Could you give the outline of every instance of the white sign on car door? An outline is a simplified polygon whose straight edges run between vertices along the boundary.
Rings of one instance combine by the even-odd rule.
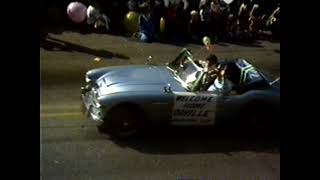
[[[182,92],[173,92],[174,96],[174,102],[172,114],[172,124],[179,124],[183,125],[192,124],[199,124],[199,125],[203,124],[207,125],[208,124],[213,124],[215,119],[216,109],[217,95],[215,94],[204,93]]]

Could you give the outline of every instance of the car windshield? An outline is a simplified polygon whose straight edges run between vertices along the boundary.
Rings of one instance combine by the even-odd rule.
[[[187,49],[183,49],[177,58],[172,62],[168,65],[168,68],[172,70],[174,72],[176,80],[178,80],[185,88],[190,89],[194,86],[195,83],[202,73],[202,68],[197,65],[193,60],[193,58],[191,54]]]

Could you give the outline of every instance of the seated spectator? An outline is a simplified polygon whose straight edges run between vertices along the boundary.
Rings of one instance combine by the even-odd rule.
[[[138,8],[139,4],[134,0],[129,0],[127,3],[128,10],[131,11],[138,12]]]
[[[198,36],[200,32],[200,24],[201,26],[200,21],[201,23],[200,18],[200,17],[199,13],[195,10],[192,10],[190,13],[191,19],[189,23],[189,32],[192,38],[192,39],[196,40],[200,38]]]
[[[227,39],[227,40],[232,41],[235,37],[237,33],[238,29],[237,23],[237,19],[236,19],[235,15],[231,14],[228,16],[226,28],[227,34],[226,33]]]
[[[188,22],[190,17],[190,13],[188,11],[187,13],[188,5],[188,1],[185,0],[185,3],[181,3],[181,2],[175,6],[176,10],[176,29],[175,33],[176,37],[181,40],[185,40],[186,39],[188,34],[187,30],[188,26]]]
[[[187,18],[188,14],[186,14],[186,10],[187,10],[189,4],[187,0],[164,0],[165,13],[166,31],[166,32],[169,37],[170,38],[177,39],[177,36],[184,35],[182,34],[186,32],[185,29],[187,29]]]
[[[269,17],[265,14],[263,14],[260,19],[258,26],[259,31],[262,32],[266,30],[266,25],[268,18]]]
[[[222,25],[223,21],[222,16],[222,10],[221,5],[219,0],[213,0],[210,4],[210,8],[212,19],[212,27],[213,31],[217,37],[218,38],[220,39],[222,35]]]
[[[154,3],[155,4],[151,7],[152,9],[152,15],[154,19],[155,24],[154,25],[156,35],[157,33],[158,38],[162,32],[160,30],[160,19],[164,17],[165,15],[165,9],[163,0],[155,0]]]
[[[257,35],[263,35],[263,31],[266,30],[266,24],[268,17],[266,14],[267,14],[267,8],[264,4],[260,2],[259,4],[255,4],[252,9],[251,11],[249,21],[250,19],[249,31],[254,34]]]
[[[149,5],[146,3],[142,3],[142,4],[140,7],[140,11],[141,13],[139,17],[139,25],[140,31],[138,35],[139,39],[143,42],[152,42],[154,39],[154,25],[153,18],[152,18]]]
[[[208,0],[201,0],[199,4],[199,8],[200,10],[199,15],[200,13],[201,27],[201,36],[207,36],[211,37],[211,38],[216,36],[215,31],[213,24],[212,9],[210,6],[210,1]],[[213,39],[215,39],[214,37]]]
[[[280,6],[278,6],[273,12],[270,16],[267,22],[267,26],[269,27],[271,31],[273,36],[277,39],[281,38],[280,37]]]
[[[164,0],[164,6],[167,8],[169,8],[169,5],[176,6],[174,5],[178,5],[182,2],[181,1],[183,2],[183,9],[186,10],[187,10],[189,4],[187,0],[168,0]]]
[[[249,1],[247,0],[245,0],[241,5],[239,9],[238,16],[238,23],[237,21],[240,30],[245,31],[247,31],[249,27],[249,23],[250,11],[252,9],[249,9]]]
[[[125,31],[123,24],[124,23],[122,23],[125,16],[128,12],[128,9],[126,5],[127,0],[118,0],[116,1],[101,1],[102,4],[102,2],[105,4],[104,7],[108,13],[111,23],[112,26],[110,30],[115,34],[124,33]]]
[[[213,19],[213,24],[215,32],[216,30],[217,38],[220,40],[225,40],[225,39],[227,32],[226,27],[227,29],[227,23],[230,10],[229,6],[223,1],[217,0],[213,0],[213,2],[211,2],[211,7]]]
[[[254,4],[252,10],[250,11],[249,24],[250,22],[249,27],[249,32],[254,33],[252,34],[257,34],[259,30],[258,29],[258,24],[260,20],[260,17],[258,11],[259,6],[258,4]]]
[[[109,28],[110,19],[104,14],[100,13],[100,11],[98,9],[91,5],[89,5],[89,7],[87,9],[87,22],[89,25],[94,24],[94,26],[96,29],[102,26],[106,26],[105,27],[107,31],[111,28]]]

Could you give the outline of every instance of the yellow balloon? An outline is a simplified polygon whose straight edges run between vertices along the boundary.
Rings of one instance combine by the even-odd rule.
[[[139,14],[135,12],[131,11],[127,13],[125,17],[123,22],[124,24],[124,26],[128,32],[133,33],[138,32],[139,30],[139,23],[138,25]]]
[[[162,17],[160,20],[160,31],[162,34],[165,30],[165,19]]]
[[[204,36],[206,37],[203,37],[203,43],[206,45],[211,44],[211,41],[209,37],[208,36]]]

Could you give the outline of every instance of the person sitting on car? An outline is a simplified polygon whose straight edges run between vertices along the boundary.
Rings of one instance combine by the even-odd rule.
[[[219,69],[220,67],[218,63],[218,59],[216,55],[212,54],[210,54],[204,61],[200,60],[199,63],[203,66],[204,70],[205,73],[201,83],[202,83],[202,88],[200,88],[206,91],[212,81],[216,78],[219,72]]]
[[[234,89],[234,84],[229,80],[228,75],[225,74],[226,70],[226,65],[219,73],[214,80],[209,83],[209,88],[208,86],[207,91],[211,91],[212,92],[221,94],[226,95],[232,95],[236,94],[236,91]]]
[[[216,93],[220,93],[226,95],[235,94],[235,91],[233,90],[234,86],[232,82],[228,79],[228,75],[226,75],[226,72],[227,66],[223,65],[222,64],[218,62],[218,59],[216,55],[212,54],[210,54],[206,59],[205,61],[200,61],[199,63],[204,67],[204,71],[205,73],[201,83],[202,85],[200,89],[202,90],[215,92]]]

